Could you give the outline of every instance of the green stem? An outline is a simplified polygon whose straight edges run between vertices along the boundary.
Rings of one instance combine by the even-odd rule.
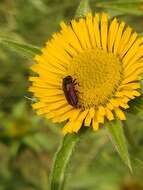
[[[79,134],[69,134],[65,136],[64,137],[62,143],[56,155],[56,156],[52,172],[51,177],[51,190],[63,190],[64,188],[64,184],[66,172],[67,167],[73,152],[75,146],[79,140]]]

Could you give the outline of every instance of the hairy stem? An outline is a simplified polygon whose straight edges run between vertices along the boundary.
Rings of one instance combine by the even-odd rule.
[[[69,134],[65,136],[64,137],[62,143],[56,155],[55,159],[54,164],[51,175],[51,190],[63,190],[64,188],[64,184],[66,172],[68,164],[72,155],[73,151],[75,147],[75,146],[79,140],[79,134]]]

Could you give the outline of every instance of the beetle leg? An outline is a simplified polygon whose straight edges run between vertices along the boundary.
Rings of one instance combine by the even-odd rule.
[[[77,82],[78,86],[80,86],[79,82],[78,84]]]
[[[76,79],[75,79],[71,82],[75,83]]]
[[[76,85],[80,86],[78,82],[77,83],[75,78],[72,82],[75,86]]]

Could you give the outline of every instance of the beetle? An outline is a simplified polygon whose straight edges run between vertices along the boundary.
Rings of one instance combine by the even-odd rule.
[[[76,93],[77,91],[75,89],[75,85],[78,84],[74,82],[76,81],[75,79],[73,80],[74,79],[70,76],[66,76],[63,80],[63,84],[62,84],[65,97],[69,104],[75,107],[77,107],[78,101],[77,93]]]

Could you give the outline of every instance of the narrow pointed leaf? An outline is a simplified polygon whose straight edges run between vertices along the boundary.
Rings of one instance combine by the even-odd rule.
[[[119,155],[125,164],[127,165],[131,172],[132,172],[132,170],[130,158],[127,147],[126,139],[124,134],[123,127],[121,121],[117,120],[113,120],[115,121],[108,122],[106,125],[110,138],[115,148],[119,154]]]
[[[3,38],[0,38],[0,43],[16,51],[20,51],[21,53],[26,54],[29,56],[35,56],[36,54],[40,54],[41,52],[40,48],[38,48],[38,47],[27,44],[22,44],[22,43],[7,39]]]
[[[81,1],[76,11],[75,17],[78,18],[85,17],[88,12],[91,12],[91,9],[89,4],[89,0],[81,0]]]
[[[129,104],[129,109],[126,111],[129,113],[136,114],[143,113],[143,96],[142,96],[135,98],[135,99],[130,101]]]
[[[138,3],[142,3],[143,1],[143,0],[125,0],[127,1],[123,0],[119,0],[113,1],[115,0],[111,0],[107,3],[109,4],[125,4]],[[101,0],[103,1],[100,0],[95,1],[98,3],[103,3],[103,4],[108,2],[106,1],[108,0]]]
[[[143,12],[142,1],[136,0],[124,1],[120,0],[120,1],[102,2],[98,2],[96,3],[96,7],[98,7],[104,9],[109,9],[119,11],[123,13],[124,14],[142,15],[143,15]]]
[[[51,190],[63,190],[64,188],[65,175],[67,170],[68,164],[72,155],[73,151],[73,150],[79,139],[79,135],[77,134],[69,134],[65,136],[64,137],[63,141],[56,155],[55,161],[54,164],[52,171],[51,178]]]

